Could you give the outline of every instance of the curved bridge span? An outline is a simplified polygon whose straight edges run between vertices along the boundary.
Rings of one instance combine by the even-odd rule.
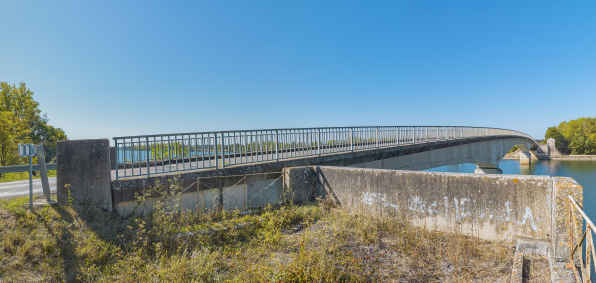
[[[116,180],[126,178],[200,170],[202,176],[225,175],[237,175],[262,172],[280,172],[283,168],[308,165],[346,166],[366,168],[420,170],[447,165],[466,163],[473,163],[478,165],[477,173],[500,173],[498,165],[509,149],[516,145],[522,149],[520,162],[530,164],[529,148],[536,144],[535,140],[527,134],[512,130],[493,128],[439,126],[379,126],[369,127],[308,128],[209,132],[120,137],[114,138],[115,145],[113,165],[116,169]]]

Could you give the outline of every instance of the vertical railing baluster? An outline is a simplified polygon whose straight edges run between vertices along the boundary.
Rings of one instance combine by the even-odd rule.
[[[146,138],[145,144],[146,148],[146,162],[147,172],[147,176],[150,177],[150,162],[149,158],[150,156],[149,141],[147,136]]]

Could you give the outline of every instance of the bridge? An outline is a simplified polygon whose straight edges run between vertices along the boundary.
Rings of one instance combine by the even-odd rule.
[[[352,209],[367,206],[375,213],[395,212],[410,216],[414,225],[449,229],[488,240],[514,240],[521,237],[540,243],[558,267],[575,252],[574,240],[569,240],[577,224],[570,208],[573,203],[580,210],[584,189],[571,178],[541,176],[500,175],[498,164],[514,145],[521,149],[520,164],[531,164],[530,149],[538,144],[532,137],[517,131],[492,128],[437,126],[364,127],[315,128],[209,132],[117,137],[111,149],[109,139],[62,141],[57,144],[57,180],[58,202],[65,203],[70,200],[116,210],[122,217],[134,213],[146,213],[158,200],[171,209],[195,211],[230,209],[252,210],[258,207],[290,201],[298,203],[319,198]],[[411,171],[462,163],[477,164],[476,174],[421,172]]]
[[[198,179],[218,177],[216,186],[225,187],[225,176],[246,176],[252,174],[265,174],[262,181],[276,179],[285,168],[313,165],[387,169],[420,170],[452,164],[471,163],[477,164],[476,173],[495,174],[501,173],[498,164],[509,150],[516,145],[522,150],[520,161],[524,164],[531,163],[529,149],[537,143],[528,135],[517,131],[493,128],[437,126],[376,126],[372,127],[350,127],[282,129],[188,133],[119,137],[114,138],[114,147],[110,148],[108,139],[69,141],[59,141],[57,148],[57,180],[58,202],[70,196],[83,202],[91,202],[109,209],[117,208],[117,203],[125,203],[129,206],[148,188],[163,184],[169,189],[171,183],[179,183],[186,194],[202,190],[196,184]],[[281,185],[275,195],[268,195],[263,198],[280,198]]]
[[[501,173],[498,164],[509,150],[515,145],[522,149],[520,161],[524,164],[531,163],[529,149],[537,143],[529,136],[523,133],[511,130],[491,128],[435,126],[381,126],[377,127],[356,127],[279,129],[189,133],[119,137],[114,138],[113,167],[117,168],[116,179],[196,170],[215,169],[223,170],[222,174],[237,172],[238,165],[257,163],[266,163],[271,169],[279,171],[289,163],[294,166],[307,165],[330,165],[385,169],[422,170],[452,164],[473,163],[478,165],[477,173]]]

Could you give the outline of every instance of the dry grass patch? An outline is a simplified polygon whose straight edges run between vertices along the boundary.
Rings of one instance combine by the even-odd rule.
[[[355,213],[314,203],[298,206],[290,204],[275,208],[270,206],[248,214],[237,211],[215,213],[167,212],[159,202],[146,216],[132,216],[126,219],[97,208],[72,205],[39,207],[32,213],[27,213],[28,198],[0,199],[0,282],[216,282],[391,282],[506,282],[511,270],[512,248],[505,243],[484,241],[454,233],[436,232],[411,226],[409,222],[395,216],[374,217],[364,213]]]

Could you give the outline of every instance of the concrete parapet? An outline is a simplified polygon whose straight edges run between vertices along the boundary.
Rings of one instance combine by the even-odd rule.
[[[74,202],[82,204],[96,205],[111,211],[113,207],[112,197],[109,143],[109,139],[95,139],[91,140],[75,140],[57,141],[57,148],[56,164],[57,168],[57,197],[59,203],[66,203],[71,198]]]
[[[554,256],[556,261],[568,261],[570,253],[569,248],[569,229],[570,225],[569,204],[568,196],[572,196],[580,206],[583,206],[583,187],[577,183],[574,179],[566,177],[553,177],[554,198],[553,221],[554,235],[555,235],[553,243]],[[575,232],[576,235],[581,233],[583,225],[583,221],[577,210],[575,214],[578,231]],[[580,242],[579,241],[576,236],[574,243]]]
[[[472,235],[485,239],[514,241],[519,237],[551,242],[560,246],[554,248],[557,254],[564,255],[566,251],[563,243],[567,243],[568,235],[565,197],[572,194],[579,202],[583,193],[582,188],[570,178],[518,175],[486,175],[455,173],[418,172],[408,171],[317,166],[285,168],[286,183],[288,190],[298,195],[326,198],[350,209],[366,206],[378,213],[394,213],[409,216],[416,225],[442,229],[454,229],[461,233]],[[564,261],[564,257],[560,256],[556,259]]]

